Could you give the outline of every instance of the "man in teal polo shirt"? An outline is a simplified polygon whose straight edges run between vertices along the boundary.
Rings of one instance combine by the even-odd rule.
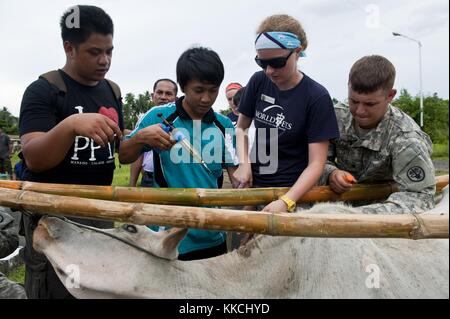
[[[154,150],[154,187],[187,188],[222,188],[223,168],[227,169],[231,182],[236,185],[233,175],[238,163],[235,151],[234,138],[234,126],[228,118],[213,111],[212,107],[217,97],[219,89],[224,77],[224,67],[218,55],[213,51],[199,46],[185,51],[178,60],[176,69],[178,82],[185,96],[181,97],[174,103],[159,107],[154,107],[141,118],[136,127],[125,139],[120,148],[119,158],[121,163],[126,164],[135,161],[142,152]],[[179,247],[179,260],[203,259],[217,256],[226,252],[225,232],[190,229]],[[193,158],[191,153],[180,143],[175,142],[162,126],[163,120],[172,123],[173,127],[184,136],[204,163],[199,162],[199,158]]]

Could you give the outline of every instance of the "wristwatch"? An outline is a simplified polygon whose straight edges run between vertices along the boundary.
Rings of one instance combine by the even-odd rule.
[[[287,211],[289,212],[293,212],[296,208],[296,202],[292,200],[288,197],[285,195],[284,195],[279,198],[279,199],[286,203],[287,207]]]

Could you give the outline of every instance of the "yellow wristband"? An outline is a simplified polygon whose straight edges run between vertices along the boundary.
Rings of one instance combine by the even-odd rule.
[[[293,212],[296,208],[296,202],[292,200],[288,197],[285,195],[284,195],[279,198],[279,199],[286,203],[287,207],[287,211],[289,212]]]

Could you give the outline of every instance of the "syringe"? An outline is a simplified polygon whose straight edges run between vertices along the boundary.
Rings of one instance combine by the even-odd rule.
[[[181,132],[177,131],[173,124],[169,122],[163,117],[162,113],[158,113],[157,116],[161,118],[162,121],[167,128],[168,132],[176,142],[180,143],[192,156],[194,158],[205,168],[208,173],[212,175],[213,174],[211,170],[210,170],[205,162],[202,158],[190,143],[187,139]]]

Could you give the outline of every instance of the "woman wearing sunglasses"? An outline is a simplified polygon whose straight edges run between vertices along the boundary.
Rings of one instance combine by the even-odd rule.
[[[258,29],[255,44],[257,54],[255,61],[263,70],[254,74],[250,80],[242,97],[239,108],[240,113],[237,126],[238,153],[241,163],[234,175],[240,182],[240,187],[290,187],[289,191],[283,196],[264,207],[263,211],[278,212],[294,211],[296,207],[295,203],[317,182],[323,171],[327,156],[329,140],[339,137],[339,131],[331,97],[325,88],[300,71],[297,66],[298,58],[303,56],[308,43],[305,32],[297,20],[287,15],[274,15],[265,19]],[[255,144],[249,157],[247,146],[247,138],[244,133],[254,119],[257,130]]]

